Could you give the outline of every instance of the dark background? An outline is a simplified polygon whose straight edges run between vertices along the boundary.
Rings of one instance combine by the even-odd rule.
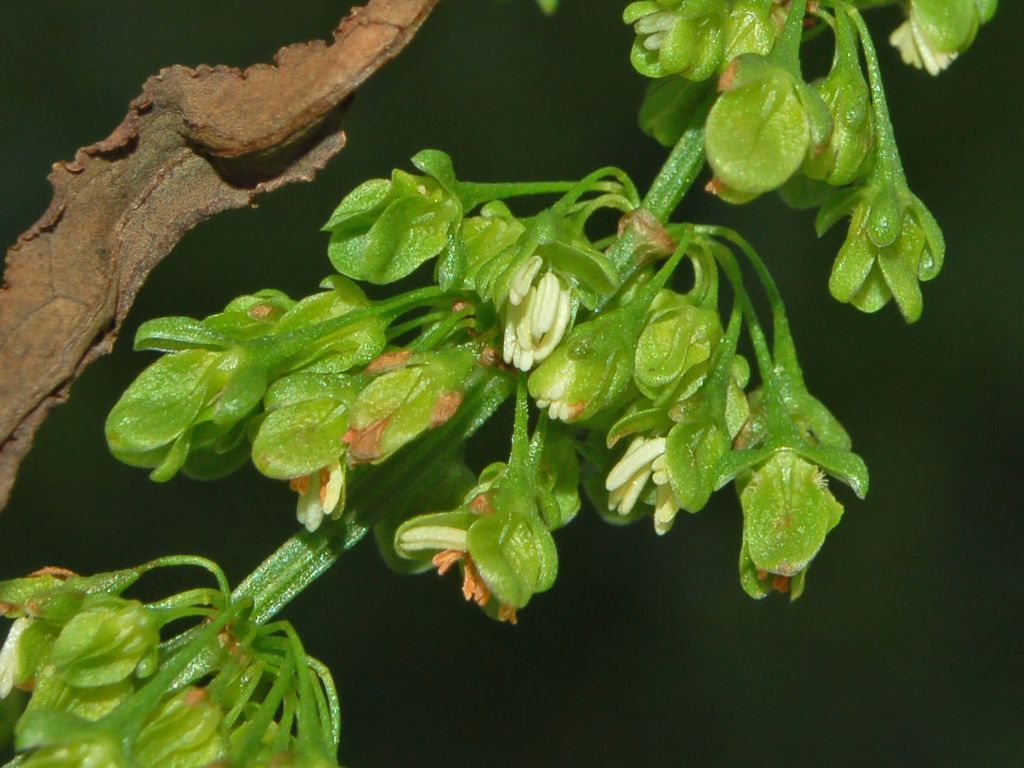
[[[1024,279],[1020,240],[1024,148],[1019,120],[1022,4],[1009,0],[970,53],[937,80],[902,66],[887,45],[880,44],[897,130],[911,184],[943,223],[949,244],[947,267],[927,290],[924,320],[907,328],[892,309],[867,317],[828,298],[826,280],[841,234],[815,240],[811,215],[792,213],[770,198],[735,210],[694,191],[681,212],[686,218],[739,226],[764,252],[787,298],[809,385],[845,421],[873,472],[873,490],[866,502],[853,501],[814,567],[803,600],[751,602],[742,592],[735,573],[741,520],[733,493],[723,491],[700,517],[682,519],[669,537],[657,539],[648,525],[611,529],[588,511],[559,536],[562,575],[554,589],[531,604],[516,629],[492,623],[460,600],[453,577],[400,577],[387,570],[367,541],[286,610],[312,652],[331,664],[345,707],[342,758],[351,766],[1024,765],[1024,606],[1021,377],[1024,330],[1018,298]],[[180,479],[161,487],[107,455],[102,423],[117,396],[151,357],[129,350],[137,323],[161,314],[210,314],[235,295],[271,285],[304,296],[329,270],[320,226],[342,195],[366,177],[385,175],[423,146],[447,149],[462,177],[483,180],[573,177],[606,163],[621,164],[645,185],[664,154],[634,126],[643,83],[627,64],[630,31],[618,21],[622,1],[567,0],[560,16],[545,20],[528,1],[445,0],[408,51],[362,89],[347,121],[350,145],[314,183],[278,191],[254,209],[225,214],[190,233],[146,283],[113,355],[93,364],[43,428],[0,523],[0,579],[53,563],[92,573],[179,551],[215,557],[236,581],[295,530],[291,492],[249,470],[211,485]],[[146,76],[168,64],[263,62],[282,44],[326,35],[340,16],[337,2],[266,3],[188,0],[171,3],[36,0],[0,5],[0,242],[7,246],[49,202],[48,168],[113,129]],[[881,44],[898,19],[891,9],[873,18]]]

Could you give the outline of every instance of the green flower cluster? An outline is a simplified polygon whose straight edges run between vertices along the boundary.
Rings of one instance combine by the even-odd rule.
[[[87,577],[51,568],[24,578],[0,583],[2,615],[14,620],[0,653],[0,698],[7,698],[16,689],[31,694],[15,728],[15,745],[29,768],[198,768],[214,764],[244,768],[274,765],[333,766],[337,745],[339,708],[331,679],[319,663],[307,657],[294,631],[284,624],[261,627],[247,621],[245,604],[232,604],[219,568],[197,558],[170,558],[133,569]],[[194,589],[147,605],[122,596],[142,575],[160,566],[199,565],[218,576],[218,589]],[[170,624],[191,618],[194,626],[172,637],[161,639]]]
[[[759,329],[730,245],[736,235],[684,225],[664,226],[642,207],[632,181],[617,168],[603,168],[574,183],[481,184],[458,180],[445,154],[426,150],[412,160],[422,175],[395,171],[391,178],[363,183],[343,200],[327,224],[330,260],[341,274],[324,281],[325,292],[297,302],[269,291],[235,300],[224,313],[200,321],[176,317],[144,324],[137,345],[169,353],[144,372],[116,406],[107,424],[114,453],[132,463],[156,467],[154,477],[163,479],[179,468],[202,477],[218,455],[229,470],[249,455],[262,474],[289,482],[299,494],[298,519],[312,532],[331,518],[373,529],[384,559],[399,572],[461,569],[463,594],[496,619],[514,621],[533,596],[553,586],[558,558],[553,534],[578,511],[580,479],[597,508],[614,523],[652,516],[657,533],[667,533],[680,510],[699,512],[722,485],[738,480],[747,524],[743,550],[760,572],[799,581],[838,513],[824,527],[804,520],[822,505],[804,498],[812,492],[828,494],[823,473],[834,473],[835,451],[849,451],[848,438],[823,442],[842,428],[816,424],[827,412],[803,390],[795,357],[785,366],[766,351],[758,355],[759,388],[751,390],[752,366],[736,352],[744,326],[757,342]],[[499,395],[483,418],[517,388],[517,420],[508,460],[475,472],[465,462],[463,440],[478,424],[475,409],[489,387]],[[436,285],[375,303],[352,280],[384,284],[406,278],[430,263]],[[528,216],[512,212],[515,197],[558,194],[553,203]],[[725,272],[734,296],[728,324],[720,316],[719,276]],[[613,250],[626,231],[635,239],[625,260]],[[675,287],[683,263],[694,276],[688,291]],[[802,462],[799,472],[781,472],[785,456]],[[775,550],[759,546],[773,525]],[[529,435],[531,401],[541,415]],[[776,518],[789,515],[793,525],[783,531]],[[763,266],[750,248],[740,244],[756,266]],[[780,471],[785,481],[762,479]],[[775,554],[802,551],[801,559]]]
[[[795,207],[820,207],[819,235],[848,215],[852,223],[836,262],[828,285],[834,298],[873,313],[894,299],[908,323],[919,319],[923,306],[920,283],[937,277],[944,259],[945,243],[933,216],[909,190],[899,158],[872,40],[853,2],[816,2],[809,17],[807,0],[788,3],[745,3],[726,0],[655,0],[629,4],[623,18],[637,30],[632,63],[641,74],[654,78],[640,115],[644,129],[664,144],[673,144],[690,126],[703,125],[708,163],[715,174],[707,189],[730,203],[743,204],[774,190]],[[892,37],[907,61],[936,74],[971,44],[980,26],[995,14],[996,0],[913,0],[905,4],[908,19]],[[836,51],[829,74],[811,84],[804,80],[799,57],[806,27],[812,23],[832,31]],[[738,14],[744,18],[742,44],[729,47],[728,20]],[[718,74],[717,96],[705,81]]]

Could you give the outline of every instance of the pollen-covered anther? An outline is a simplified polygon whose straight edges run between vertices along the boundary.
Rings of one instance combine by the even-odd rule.
[[[739,63],[734,59],[726,68],[719,79],[718,86],[719,92],[725,92],[733,89],[735,85],[738,73]]]
[[[388,423],[388,418],[378,420],[361,430],[350,428],[342,438],[343,442],[349,446],[348,453],[349,463],[353,465],[360,463],[372,461],[380,457],[380,443],[382,434]]]
[[[539,256],[533,256],[522,264],[512,278],[509,289],[503,348],[503,360],[521,370],[527,371],[548,357],[561,341],[568,329],[572,316],[572,303],[570,293],[553,272],[548,271],[534,283],[544,262]]]
[[[476,568],[471,556],[467,553],[464,557],[463,564],[463,577],[462,594],[467,601],[471,600],[481,607],[486,607],[490,600],[491,595],[490,590]]]
[[[248,310],[248,314],[252,319],[262,320],[266,319],[273,313],[273,307],[268,304],[262,303],[255,305]]]
[[[497,616],[499,621],[506,622],[512,625],[516,625],[518,623],[517,610],[515,607],[507,604],[502,604],[499,608]]]
[[[56,566],[46,566],[29,574],[29,578],[34,577],[52,576],[61,580],[65,580],[77,576],[77,573],[67,568]]]
[[[705,191],[716,196],[720,196],[722,192],[725,188],[725,184],[717,177],[713,177],[705,186]]]
[[[432,559],[432,563],[437,570],[439,576],[443,576],[454,566],[463,559],[466,553],[456,550],[446,550],[436,554]]]
[[[396,350],[398,351],[387,352],[382,354],[369,363],[365,369],[367,373],[375,375],[404,367],[412,355],[412,350]]]
[[[209,697],[209,696],[205,688],[191,688],[186,694],[183,700],[184,704],[189,707],[195,707],[205,702]]]
[[[481,515],[488,515],[493,514],[494,510],[489,493],[480,493],[473,498],[469,503],[469,508],[474,512]]]
[[[772,581],[772,588],[776,591],[784,594],[790,592],[791,582],[791,576],[775,575]]]
[[[464,398],[464,393],[459,390],[453,390],[441,394],[435,402],[431,415],[430,422],[430,427],[435,428],[447,422],[454,416],[461,404]]]

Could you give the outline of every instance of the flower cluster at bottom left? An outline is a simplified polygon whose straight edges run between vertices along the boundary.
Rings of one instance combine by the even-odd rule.
[[[15,713],[14,746],[20,756],[15,763],[23,768],[69,768],[88,765],[106,768],[173,768],[285,766],[335,766],[341,715],[334,686],[326,667],[307,656],[295,631],[285,621],[262,625],[252,620],[252,600],[232,598],[220,568],[202,558],[168,557],[135,568],[85,577],[63,569],[46,568],[25,578],[0,582],[0,614],[13,620],[0,653],[0,698],[7,713]],[[155,570],[181,566],[199,566],[216,576],[217,587],[191,589],[148,603],[123,596],[142,576]]]

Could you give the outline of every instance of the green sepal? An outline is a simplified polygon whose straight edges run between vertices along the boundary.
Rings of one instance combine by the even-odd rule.
[[[292,370],[329,357],[336,372],[368,363],[382,351],[386,343],[386,320],[375,315],[347,326],[339,332],[319,339],[312,345],[290,357],[287,364]],[[277,332],[284,333],[306,329],[370,306],[370,302],[359,286],[343,276],[335,275],[325,279],[321,285],[326,291],[306,298],[296,304],[279,320]]]
[[[467,534],[467,545],[475,566],[495,597],[503,604],[518,608],[523,608],[534,594],[547,590],[554,583],[557,573],[557,551],[552,537],[538,515],[522,515],[500,509],[493,514],[481,517],[471,526]]]
[[[134,340],[133,349],[137,351],[147,350],[170,352],[191,349],[222,350],[230,346],[232,342],[227,336],[212,329],[203,322],[186,317],[162,317],[145,322],[139,327]]]
[[[556,424],[548,424],[539,470],[539,483],[542,491],[539,495],[539,504],[541,515],[548,529],[554,531],[568,525],[575,517],[581,506],[579,494],[579,460],[573,440],[566,430],[562,429]]]
[[[130,678],[106,685],[87,687],[74,687],[67,684],[62,678],[56,667],[50,663],[39,667],[34,679],[34,686],[27,712],[45,712],[49,711],[69,714],[90,721],[100,720],[130,698],[135,691],[135,686]]]
[[[815,85],[815,90],[829,110],[833,127],[831,138],[821,151],[808,158],[802,170],[811,178],[824,181],[833,186],[845,186],[865,176],[872,166],[875,141],[874,120],[869,87],[862,72],[853,29],[845,12],[835,14],[836,52],[832,70],[824,80]]]
[[[682,509],[694,514],[705,507],[714,490],[715,472],[720,461],[728,452],[730,447],[729,438],[720,427],[711,421],[686,421],[674,426],[668,434],[666,441],[665,464],[674,498]]]
[[[695,367],[710,360],[713,350],[722,338],[721,322],[717,312],[709,308],[696,305],[686,298],[670,291],[661,291],[652,303],[647,322],[636,344],[634,380],[639,390],[654,401],[668,388],[678,384]],[[698,380],[693,386],[699,386]]]
[[[772,64],[759,55],[745,55],[731,63],[725,89],[709,113],[706,129],[706,147],[708,160],[718,180],[731,190],[746,195],[760,194],[780,187],[799,169],[814,144],[820,120],[814,98],[808,89],[783,67]]]
[[[231,301],[222,312],[205,318],[201,324],[213,332],[224,336],[237,343],[248,341],[259,338],[273,331],[279,318],[296,303],[282,292],[274,289],[265,289],[250,295],[243,295]]]
[[[280,479],[293,479],[318,471],[344,454],[346,447],[342,439],[348,428],[348,405],[332,398],[306,399],[269,412],[261,424],[252,446],[253,463],[260,472],[269,477]]]
[[[474,344],[441,351],[417,353],[409,358],[403,366],[378,375],[364,387],[351,408],[351,425],[350,457],[353,462],[379,463],[427,430],[438,425],[451,416],[450,409],[458,407],[466,378],[476,363],[478,351]]]
[[[740,494],[744,520],[744,540],[749,556],[758,569],[786,577],[795,576],[807,567],[820,549],[828,532],[839,522],[844,510],[829,491],[820,470],[791,451],[778,451],[763,465],[757,469]]]
[[[648,84],[639,113],[639,125],[644,132],[666,147],[673,147],[686,131],[703,123],[711,97],[716,93],[713,80],[695,82],[677,77],[668,77],[654,80]]]
[[[173,442],[189,428],[206,400],[207,376],[218,357],[216,353],[199,350],[189,350],[164,355],[144,370],[125,392],[111,411],[106,422],[106,437],[112,453],[121,460],[131,464],[133,455],[142,454],[162,448]]]
[[[361,186],[341,204],[325,228],[332,232],[328,253],[331,262],[340,273],[352,278],[378,284],[387,284],[405,277],[426,261],[440,254],[447,244],[449,233],[462,217],[461,204],[434,179],[415,176],[396,170],[386,188],[379,183]]]
[[[87,601],[82,610],[67,622],[54,642],[49,657],[64,682],[75,687],[92,687],[108,685],[127,679],[155,652],[160,641],[158,620],[155,614],[138,602],[98,596]]]

